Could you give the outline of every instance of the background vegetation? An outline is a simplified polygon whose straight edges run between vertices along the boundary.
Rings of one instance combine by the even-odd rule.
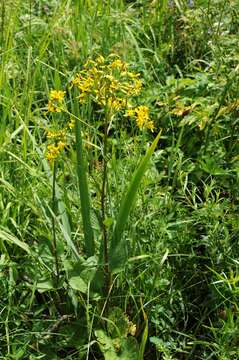
[[[239,172],[239,76],[238,53],[239,5],[237,0],[154,1],[98,0],[7,0],[0,4],[0,115],[0,329],[0,359],[124,359],[218,359],[239,359],[239,316],[238,312],[239,276],[238,242]],[[155,130],[140,129],[120,110],[108,132],[103,131],[108,112],[93,103],[81,107],[71,88],[72,81],[88,59],[103,56],[107,59],[113,53],[128,63],[132,72],[140,74],[143,84],[142,92],[133,100],[133,105],[148,106]],[[79,125],[75,137],[73,128],[67,135],[67,144],[54,165],[45,158],[48,144],[47,131],[61,129],[72,119]],[[46,110],[51,89],[65,91],[65,101],[70,113],[51,113]],[[91,237],[85,231],[91,228],[95,248],[88,246]],[[110,253],[104,254],[105,239]],[[104,255],[110,255],[110,269]],[[104,169],[108,172],[103,187]],[[161,130],[161,137],[158,143],[156,137]],[[104,206],[108,214],[101,214]]]

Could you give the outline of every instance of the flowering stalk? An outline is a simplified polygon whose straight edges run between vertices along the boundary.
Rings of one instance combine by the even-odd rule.
[[[47,113],[64,113],[70,115],[71,121],[59,131],[48,131],[47,138],[53,142],[47,146],[46,156],[49,162],[54,162],[65,149],[67,142],[67,132],[74,127],[75,131],[77,162],[77,174],[79,185],[80,198],[85,247],[87,257],[95,255],[94,233],[91,224],[90,196],[87,179],[87,167],[82,140],[81,123],[87,124],[81,119],[79,105],[83,114],[87,105],[93,104],[96,111],[100,109],[104,113],[103,132],[103,147],[102,151],[103,159],[102,182],[100,191],[102,242],[106,293],[110,293],[112,274],[117,272],[123,268],[126,260],[125,250],[126,246],[125,241],[122,235],[139,186],[140,181],[159,138],[159,135],[147,153],[131,182],[127,193],[123,198],[119,214],[112,235],[110,233],[107,224],[107,185],[108,145],[108,134],[114,119],[118,116],[124,116],[133,120],[138,128],[143,131],[148,130],[154,132],[155,128],[154,124],[150,117],[150,109],[144,105],[136,106],[134,98],[140,94],[143,85],[139,73],[131,72],[128,64],[120,59],[117,55],[112,54],[106,59],[102,56],[98,56],[95,60],[89,59],[73,80],[71,86],[75,88],[72,106],[72,115],[67,111],[67,103],[64,99],[66,92],[59,90],[50,90]],[[54,238],[54,250],[56,255],[56,242]],[[86,124],[90,127],[95,127],[90,125]]]
[[[106,110],[104,124],[103,150],[103,174],[102,178],[101,201],[101,205],[102,227],[103,244],[104,262],[104,271],[106,280],[105,285],[106,283],[106,292],[108,293],[111,283],[111,277],[109,269],[109,258],[108,239],[107,228],[105,222],[107,215],[107,201],[106,196],[107,174],[107,155],[108,149],[107,145],[108,135],[108,126],[110,121],[111,115],[110,109],[106,107]]]

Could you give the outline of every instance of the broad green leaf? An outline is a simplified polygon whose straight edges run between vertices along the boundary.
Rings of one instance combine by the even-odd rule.
[[[48,279],[49,280],[39,281],[36,286],[37,290],[41,293],[55,289],[54,288],[54,286],[52,280]]]
[[[117,344],[114,345],[113,340],[109,337],[107,336],[103,330],[96,330],[95,333],[100,349],[103,355],[105,360],[116,360],[118,359],[115,347]]]
[[[160,138],[161,132],[159,133],[146,153],[134,174],[125,195],[122,200],[119,212],[114,230],[113,235],[111,242],[110,247],[109,257],[110,269],[112,273],[116,273],[122,271],[126,262],[127,258],[126,249],[126,242],[123,237],[123,233],[132,208],[135,202],[137,193],[140,183],[147,168],[150,159],[157,145]]]
[[[83,268],[80,275],[81,275],[81,278],[86,282],[84,283],[92,282],[97,271],[97,267],[98,261],[97,257],[93,256],[86,259],[83,264]]]
[[[87,285],[83,279],[79,276],[74,276],[69,279],[69,285],[70,285],[72,289],[77,290],[83,293],[87,293]]]
[[[112,339],[111,337],[107,336],[103,330],[96,330],[95,333],[101,351],[104,356],[104,360],[138,360],[138,345],[136,339],[132,337],[124,338],[116,338]]]

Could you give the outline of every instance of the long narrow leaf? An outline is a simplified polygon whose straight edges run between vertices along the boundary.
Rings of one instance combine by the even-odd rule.
[[[12,234],[8,233],[7,231],[1,230],[0,231],[0,240],[6,241],[15,245],[21,248],[29,254],[30,253],[30,249],[27,243],[25,243],[17,238],[17,237]]]
[[[84,154],[84,150],[82,145],[81,126],[80,122],[77,118],[75,121],[76,151],[77,153],[77,174],[78,178],[80,195],[81,209],[82,218],[83,224],[83,228],[85,241],[85,245],[86,253],[88,257],[94,255],[94,243],[93,230],[91,225],[90,214],[90,208],[89,191],[88,187],[86,167]]]
[[[110,265],[110,269],[112,273],[116,273],[123,270],[125,263],[127,259],[126,249],[126,245],[123,236],[123,232],[129,216],[131,210],[134,204],[139,186],[143,176],[146,170],[150,159],[157,145],[160,138],[161,132],[160,132],[155,139],[145,155],[142,160],[139,166],[135,172],[130,183],[127,191],[125,196],[122,200],[118,216],[114,230],[112,240],[110,246],[109,261]]]
[[[142,338],[139,351],[138,360],[143,360],[144,358],[145,349],[148,338],[148,320],[145,321],[145,326],[142,336]]]
[[[139,351],[138,360],[143,360],[144,358],[145,349],[148,338],[148,319],[143,306],[142,300],[140,297],[141,308],[143,315],[145,323],[145,327],[143,332],[141,342]]]

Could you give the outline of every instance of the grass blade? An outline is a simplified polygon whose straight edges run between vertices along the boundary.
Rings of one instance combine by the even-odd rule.
[[[9,233],[3,230],[0,230],[0,240],[6,241],[10,243],[14,244],[21,248],[29,254],[30,254],[30,249],[27,243],[25,243],[17,238],[17,237],[12,234]]]

